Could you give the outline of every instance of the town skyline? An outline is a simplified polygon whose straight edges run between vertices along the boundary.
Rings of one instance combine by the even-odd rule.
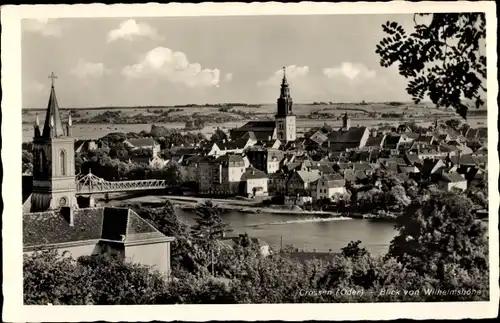
[[[295,102],[300,104],[319,101],[344,103],[357,102],[412,101],[405,91],[406,81],[395,68],[381,68],[374,48],[383,36],[381,24],[388,20],[397,20],[405,27],[413,23],[412,15],[357,15],[341,16],[330,15],[322,17],[296,16],[145,18],[118,18],[22,20],[23,69],[22,73],[23,109],[37,109],[43,107],[46,94],[50,87],[47,70],[58,74],[60,101],[74,108],[100,106],[152,106],[190,104],[215,104],[229,102],[242,102],[252,104],[275,104],[283,67],[287,67],[287,75]],[[338,30],[339,32],[327,33],[329,40],[318,34],[317,30]],[[184,38],[174,33],[181,28],[186,31]],[[66,55],[69,50],[79,52],[76,56]]]

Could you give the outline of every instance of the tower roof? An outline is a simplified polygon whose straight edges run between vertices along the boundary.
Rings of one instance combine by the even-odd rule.
[[[286,77],[286,67],[283,67],[283,74],[282,85],[288,85]]]
[[[64,136],[64,129],[62,123],[58,105],[56,96],[55,91],[54,85],[52,83],[50,95],[48,103],[42,137],[49,137],[56,136],[54,137]],[[55,128],[53,132],[51,132],[51,127]]]

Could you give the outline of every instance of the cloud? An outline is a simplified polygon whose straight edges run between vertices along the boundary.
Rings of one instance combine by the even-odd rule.
[[[131,41],[139,37],[145,37],[153,39],[159,39],[160,37],[158,34],[156,29],[145,23],[137,23],[134,19],[130,19],[121,23],[117,29],[111,30],[108,34],[108,42],[112,42],[121,39]]]
[[[77,77],[82,79],[87,78],[99,78],[103,76],[107,71],[103,63],[98,63],[79,61],[75,67],[71,69],[71,73]]]
[[[336,67],[328,68],[323,68],[323,74],[327,76],[327,77],[331,79],[340,78],[346,78],[351,81],[360,80],[372,79],[376,76],[376,72],[367,68],[365,65],[357,63],[343,62],[340,66]]]
[[[61,36],[62,32],[60,26],[56,23],[56,19],[40,18],[34,19],[27,19],[23,20],[23,26],[25,31],[39,34],[46,37],[55,37],[57,38]]]
[[[231,82],[233,78],[233,74],[231,73],[226,73],[224,77],[225,82]]]
[[[309,66],[302,66],[302,67],[294,65],[290,65],[286,67],[286,74],[287,80],[291,80],[291,81],[300,79],[306,77],[309,73]],[[283,69],[279,69],[271,75],[271,76],[264,80],[258,81],[257,84],[260,87],[266,86],[270,86],[274,87],[279,86],[283,77]]]
[[[190,63],[185,53],[172,51],[171,49],[159,46],[148,52],[140,62],[136,64],[123,67],[122,74],[128,78],[161,77],[173,83],[177,83],[182,84],[190,88],[201,87],[219,87],[220,83],[220,69],[203,69],[199,63]]]

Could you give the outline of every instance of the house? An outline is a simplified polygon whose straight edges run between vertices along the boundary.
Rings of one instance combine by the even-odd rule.
[[[288,178],[286,174],[282,172],[280,172],[276,173],[268,174],[268,189],[269,195],[284,195],[286,192],[287,182]]]
[[[271,249],[268,243],[267,243],[261,239],[258,238],[245,236],[244,234],[239,234],[239,236],[229,237],[224,238],[222,241],[223,244],[231,248],[233,248],[237,245],[245,244],[245,243],[244,239],[248,239],[248,243],[259,247],[261,255],[265,257],[271,254]]]
[[[459,189],[465,191],[467,188],[467,180],[462,175],[455,172],[451,173],[443,173],[442,178],[439,182],[439,186],[443,189],[447,191],[451,191],[453,189]]]
[[[353,163],[352,166],[355,171],[361,171],[365,173],[366,175],[370,176],[373,174],[374,170],[372,166],[368,163],[362,162],[358,163]]]
[[[259,141],[254,145],[257,146],[261,146],[259,147],[270,149],[268,148],[274,149],[278,149],[280,148],[282,144],[280,140],[276,139],[270,139],[272,140]]]
[[[346,182],[353,184],[361,181],[365,181],[369,178],[368,177],[363,171],[357,171],[353,169],[348,169],[344,171],[343,176]]]
[[[447,166],[443,160],[439,159],[425,159],[422,166],[421,173],[424,178],[429,178],[433,176],[434,175],[442,173],[443,170],[447,168]]]
[[[309,141],[311,141],[314,145],[318,146],[322,146],[324,142],[328,139],[328,134],[323,132],[321,129],[317,131],[309,137]]]
[[[340,130],[331,132],[328,136],[328,138],[322,146],[325,147],[330,151],[342,151],[364,147],[369,137],[369,129],[363,126],[361,127],[344,127]]]
[[[104,142],[100,140],[99,141],[89,140],[77,140],[75,143],[75,151],[76,153],[80,153],[88,151],[91,151],[99,149],[109,149],[108,145]]]
[[[293,196],[297,195],[302,196],[311,196],[311,187],[312,183],[318,180],[321,176],[319,170],[312,170],[306,171],[308,170],[303,170],[293,171],[289,177],[287,184],[287,195]]]
[[[255,144],[257,143],[257,141],[249,137],[242,137],[237,139],[229,141],[224,140],[216,143],[219,148],[220,152],[220,154],[230,154],[228,153],[237,154],[241,154],[246,148],[251,147]]]
[[[245,164],[243,156],[230,154],[217,157],[209,156],[199,162],[200,174],[199,182],[200,184],[200,190],[203,194],[226,195],[234,195],[239,194],[241,178],[245,170]]]
[[[272,140],[277,138],[276,125],[276,121],[272,120],[267,120],[263,121],[250,121],[238,128],[232,129],[230,131],[230,137],[233,139],[237,139],[242,137],[250,132],[255,136],[256,140],[261,141]]]
[[[164,159],[159,156],[160,155],[154,155],[149,161],[149,165],[153,168],[160,169],[168,165],[169,164],[169,160]]]
[[[183,181],[188,182],[195,182],[199,181],[200,177],[200,161],[206,158],[205,156],[195,155],[182,160],[181,164],[180,162],[180,167],[183,168],[184,172],[182,172],[184,175]]]
[[[220,148],[218,144],[210,141],[207,141],[201,145],[200,153],[206,156],[213,156],[217,157],[223,155],[223,153]]]
[[[127,148],[133,151],[139,149],[146,149],[151,151],[152,156],[156,155],[160,152],[161,148],[160,149],[160,144],[153,139],[154,138],[148,137],[150,138],[145,138],[129,139],[125,140],[124,143]]]
[[[429,147],[427,148],[423,148],[419,149],[418,154],[419,158],[423,160],[426,159],[441,159],[445,157],[449,154],[449,151],[443,152],[439,150],[438,151],[438,147]]]
[[[421,135],[413,142],[415,142],[415,146],[419,148],[422,147],[426,147],[432,145],[435,141],[435,140],[434,136],[430,135]]]
[[[385,143],[386,135],[384,134],[379,134],[381,135],[371,136],[368,138],[366,143],[365,146],[366,149],[379,149],[383,147]]]
[[[88,208],[74,209],[70,207],[64,207],[58,210],[35,213],[23,213],[23,254],[29,254],[41,250],[56,249],[59,253],[67,252],[74,258],[99,254],[109,254],[116,255],[120,259],[127,260],[144,265],[152,266],[167,275],[170,275],[170,245],[174,238],[165,236],[132,210],[125,208],[106,207],[102,208]]]
[[[244,188],[243,195],[251,197],[264,196],[268,196],[268,175],[262,171],[254,168],[248,168],[241,177],[241,180],[244,184]]]
[[[251,165],[256,168],[268,174],[274,173],[280,170],[280,164],[283,158],[284,153],[278,149],[268,148],[253,147],[246,150],[245,153]]]
[[[346,194],[345,179],[339,174],[323,174],[319,179],[317,183],[317,190],[316,197],[318,200],[323,199],[332,199],[333,196],[337,194]]]
[[[400,134],[395,133],[391,133],[386,135],[385,140],[383,146],[384,149],[395,150],[397,150],[399,146],[399,145],[403,140],[402,135]]]
[[[412,153],[405,153],[403,156],[404,159],[408,165],[420,165],[422,164],[422,160],[419,158],[418,154]]]
[[[469,128],[465,134],[465,137],[467,141],[478,141],[480,142],[487,139],[488,133],[488,131],[486,127],[480,127],[478,128]]]

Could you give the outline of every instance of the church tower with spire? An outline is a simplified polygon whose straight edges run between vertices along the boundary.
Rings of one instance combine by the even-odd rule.
[[[31,212],[39,212],[56,209],[65,206],[73,207],[77,205],[76,199],[75,164],[74,138],[72,136],[72,126],[71,115],[69,115],[68,122],[64,127],[62,122],[57,100],[54,85],[54,80],[56,77],[53,73],[48,77],[52,79],[51,90],[44,122],[43,129],[40,128],[39,118],[37,114],[34,128],[33,151],[34,160],[33,165],[33,192],[31,198]]]
[[[286,74],[285,67],[283,67],[283,78],[281,86],[280,96],[277,101],[277,113],[275,117],[277,137],[280,141],[285,142],[296,141],[296,118],[292,111],[292,107],[293,103],[292,99],[290,95],[290,91],[288,83],[286,78]]]

